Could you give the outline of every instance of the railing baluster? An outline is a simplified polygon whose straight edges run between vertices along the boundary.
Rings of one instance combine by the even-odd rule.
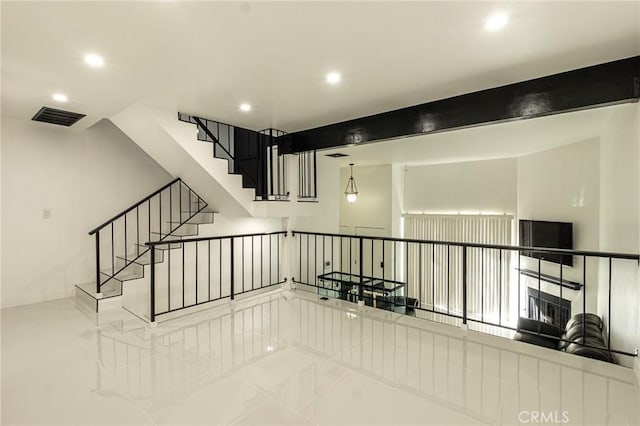
[[[586,256],[583,256],[583,311],[582,328],[582,332],[583,342],[586,342],[586,317],[585,319],[586,311],[586,294],[587,290],[586,273]]]
[[[126,266],[128,261],[127,250],[127,216],[125,213],[124,218],[124,248],[125,266]]]
[[[156,275],[155,270],[155,251],[154,247],[151,247],[151,251],[150,258],[151,262],[150,275],[150,322],[155,322],[156,311],[155,302],[155,279]]]
[[[538,266],[538,298],[537,309],[538,307],[537,322],[538,334],[540,334],[541,330],[541,320],[542,322],[541,313],[541,255],[540,257],[539,255],[537,264]],[[528,295],[525,296],[528,298]]]
[[[136,257],[139,257],[140,253],[139,251],[140,247],[139,236],[140,232],[139,227],[140,222],[139,219],[139,208],[140,207],[136,206]]]
[[[431,244],[432,258],[431,270],[432,270],[432,301],[432,307],[434,312],[436,311],[435,308],[436,305],[435,300],[435,282],[436,284],[435,275],[435,244]]]
[[[269,247],[269,275],[268,282],[270,286],[272,283],[273,278],[272,277],[272,235],[269,235],[268,241]]]
[[[359,290],[358,301],[364,301],[363,296],[363,238],[359,237],[359,271]]]
[[[99,235],[100,231],[97,231],[95,234],[96,257],[96,293],[101,293],[101,285],[100,264],[100,242]]]
[[[298,251],[299,255],[298,255],[300,259],[299,264],[299,279],[302,283],[302,234],[298,234],[299,245],[299,249]]]
[[[501,248],[499,251],[499,295],[498,299],[499,307],[499,312],[498,323],[501,327],[502,326],[501,322],[502,316],[502,296],[503,274],[503,268],[502,264],[503,260],[503,251]]]
[[[382,279],[384,280],[386,279],[385,270],[385,243],[383,239],[382,244]]]
[[[463,317],[462,321],[465,326],[467,323],[467,248],[466,244],[463,248],[463,261],[462,259],[463,269],[462,279],[463,283],[462,290],[463,296],[462,294],[463,302]]]
[[[519,321],[519,319],[521,315],[521,302],[522,304],[521,297],[521,254],[520,250],[518,250],[517,255],[517,261],[518,265],[517,270],[518,271],[517,278],[518,289],[517,290],[517,296],[518,300],[517,305],[517,316],[516,321]]]
[[[422,244],[418,244],[418,272],[419,270],[418,277],[418,291],[417,298],[426,302],[426,297],[425,299],[426,293],[423,297],[423,269],[422,248]],[[432,310],[433,312],[434,308],[432,304]]]
[[[562,309],[563,301],[563,270],[563,266],[562,261],[559,265],[560,271],[560,287],[559,291],[560,295],[560,327],[564,328],[568,321],[568,317],[565,322],[563,315],[563,307]]]
[[[199,301],[198,295],[199,291],[198,278],[198,243],[196,240],[195,245],[195,292],[196,304],[198,304],[198,299]]]
[[[611,311],[612,286],[612,259],[613,258],[609,257],[608,292],[608,314],[607,323],[608,327],[607,334],[607,349],[611,349],[612,322]],[[585,319],[583,319],[583,323],[587,323]],[[586,292],[586,285],[585,290]]]
[[[485,287],[484,278],[484,248],[485,247],[481,248],[481,321],[484,322],[484,285]]]
[[[159,226],[158,230],[159,240],[163,238],[162,235],[162,192],[160,192],[159,197],[159,222],[158,220]]]
[[[111,250],[112,270],[112,276],[115,275],[115,259],[114,244],[115,246],[114,239],[114,222],[112,222],[111,225]]]
[[[183,309],[186,305],[185,300],[185,255],[184,251],[185,249],[185,243],[181,243],[182,262],[182,266],[181,270],[182,278],[182,305]]]
[[[306,282],[309,283],[310,283],[309,276],[309,235],[307,235],[306,241],[307,239],[306,252],[307,267],[306,274]],[[315,284],[315,279],[314,281],[314,286]]]
[[[447,315],[451,314],[450,313],[450,245],[446,244],[447,252],[447,269],[446,273],[447,279]]]
[[[231,300],[234,300],[235,290],[234,282],[235,280],[234,256],[234,239],[235,238],[231,237],[230,242],[230,296]]]

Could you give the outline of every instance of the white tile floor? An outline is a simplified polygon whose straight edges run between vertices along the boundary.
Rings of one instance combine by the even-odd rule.
[[[148,327],[135,318],[126,315],[100,323],[77,308],[71,298],[2,311],[2,425],[33,424],[43,425],[146,424],[330,425],[349,424],[369,425],[565,423],[574,424],[639,424],[639,393],[630,370],[535,347],[517,342],[367,308],[336,300],[320,301],[316,295],[278,290],[266,294],[220,307]]]

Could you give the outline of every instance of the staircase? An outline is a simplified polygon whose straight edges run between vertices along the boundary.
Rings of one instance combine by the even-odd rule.
[[[200,225],[213,223],[215,213],[200,196],[178,177],[89,232],[95,238],[96,256],[96,275],[93,281],[76,285],[76,299],[78,303],[96,313],[103,311],[109,307],[123,306],[122,295],[128,291],[133,294],[148,291],[148,279],[145,272],[151,262],[151,250],[144,244],[149,241],[156,242],[168,239],[174,240],[198,235]],[[181,244],[174,243],[160,246],[156,250],[156,263],[164,261],[164,250],[181,248]],[[135,288],[124,287],[124,282],[135,283],[130,286]]]
[[[286,156],[278,154],[277,138],[286,133],[272,128],[258,132],[199,117],[178,112],[178,117],[180,121],[196,125],[198,140],[212,144],[213,157],[228,161],[228,173],[242,176],[242,188],[252,188],[255,192],[255,201],[288,201],[289,195],[287,180],[287,165]]]

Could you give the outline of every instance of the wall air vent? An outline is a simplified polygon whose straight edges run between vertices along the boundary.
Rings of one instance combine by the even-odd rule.
[[[65,126],[70,126],[74,124],[87,115],[46,107],[42,107],[32,118],[33,121],[38,121],[53,124]]]
[[[326,154],[327,157],[337,158],[344,157],[348,156],[348,154],[341,153],[337,152],[339,153]]]

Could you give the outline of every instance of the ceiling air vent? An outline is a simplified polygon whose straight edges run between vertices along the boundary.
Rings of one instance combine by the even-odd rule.
[[[344,157],[348,156],[348,154],[341,153],[337,152],[339,153],[326,154],[327,157],[337,158]]]
[[[65,126],[70,126],[74,124],[87,115],[46,107],[42,107],[32,118],[33,121],[38,121],[53,124]]]

